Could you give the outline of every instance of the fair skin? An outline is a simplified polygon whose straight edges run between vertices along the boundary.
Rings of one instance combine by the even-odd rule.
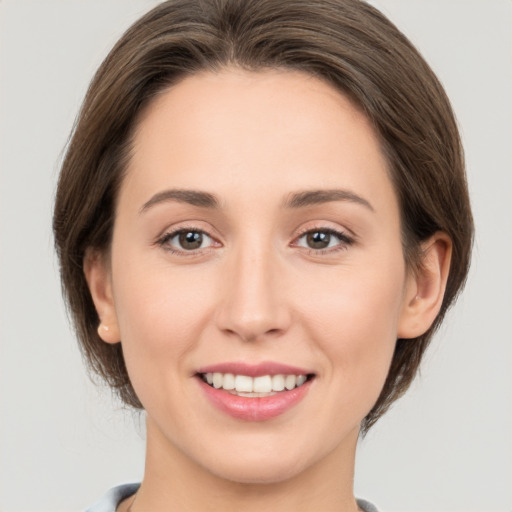
[[[133,154],[119,193],[111,251],[107,256],[88,251],[84,269],[101,322],[99,334],[107,344],[121,341],[130,378],[147,415],[147,452],[145,476],[138,494],[122,503],[118,510],[190,510],[357,511],[353,493],[354,459],[360,424],[377,399],[386,378],[397,337],[415,338],[430,326],[440,308],[450,261],[450,240],[440,232],[424,244],[424,263],[419,273],[408,272],[403,259],[399,206],[376,135],[366,117],[345,97],[325,83],[299,72],[271,70],[257,73],[228,68],[218,73],[203,72],[185,79],[155,99],[140,120],[135,136]],[[236,417],[210,401],[201,368],[234,362],[245,366],[269,362],[302,368],[309,377],[302,398],[273,417]],[[243,397],[238,400],[257,401],[260,397]]]

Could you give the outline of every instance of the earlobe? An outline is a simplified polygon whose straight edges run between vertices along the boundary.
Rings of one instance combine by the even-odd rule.
[[[398,338],[415,338],[425,333],[430,327],[439,313],[442,305],[450,268],[452,245],[450,238],[443,232],[438,232],[422,244],[422,257],[419,267],[415,272],[411,272],[407,279],[403,305],[398,327]]]
[[[103,341],[107,343],[113,344],[120,341],[120,337],[112,290],[111,275],[104,254],[94,250],[88,249],[84,258],[83,269],[94,304],[100,320],[98,328],[98,334]]]

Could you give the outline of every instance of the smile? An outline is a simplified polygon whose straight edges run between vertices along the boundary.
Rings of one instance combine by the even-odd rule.
[[[258,398],[275,395],[286,390],[289,391],[301,386],[308,380],[308,376],[303,374],[296,375],[288,374],[263,375],[255,377],[244,375],[236,375],[231,373],[210,372],[199,374],[205,383],[216,389],[221,389],[227,391],[231,394],[238,396]]]
[[[254,422],[270,420],[292,410],[304,399],[315,381],[315,374],[308,370],[272,362],[265,362],[255,365],[250,365],[243,363],[225,363],[202,368],[196,373],[196,379],[203,394],[215,410],[239,420]]]

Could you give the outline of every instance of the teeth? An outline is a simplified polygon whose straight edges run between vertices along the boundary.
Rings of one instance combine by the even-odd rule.
[[[287,375],[285,378],[285,386],[287,390],[290,390],[294,388],[296,384],[296,376],[292,375]]]
[[[253,390],[253,379],[250,377],[242,375],[237,375],[235,378],[235,387],[236,391],[241,392],[252,392]]]
[[[271,393],[280,392],[285,390],[291,390],[304,384],[307,379],[307,375],[286,375],[282,374],[253,377],[242,375],[236,375],[229,373],[224,374],[216,372],[210,373],[202,374],[202,378],[210,385],[217,389],[222,389],[235,392],[240,396],[249,396],[253,397],[264,396]]]
[[[217,389],[222,387],[223,385],[223,375],[220,373],[213,373],[213,387],[217,388]]]
[[[285,387],[285,377],[282,375],[274,375],[272,378],[272,389],[275,391],[283,391]]]
[[[297,375],[296,383],[297,387],[303,385],[307,378],[305,375],[299,375],[298,377]]]
[[[223,389],[227,390],[231,390],[235,389],[235,376],[232,374],[227,373],[229,374],[224,374],[223,385],[222,384]]]
[[[254,378],[253,383],[253,391],[256,392],[261,392],[268,393],[272,391],[272,380],[271,376],[267,375],[265,376],[261,376]]]

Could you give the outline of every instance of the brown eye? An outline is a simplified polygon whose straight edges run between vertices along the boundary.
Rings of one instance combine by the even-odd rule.
[[[187,231],[183,231],[178,234],[178,238],[179,244],[182,249],[188,250],[192,250],[200,248],[203,242],[203,235],[201,232]]]
[[[342,232],[339,232],[332,229],[324,228],[326,229],[318,229],[309,231],[302,234],[297,240],[294,245],[315,251],[320,251],[327,249],[334,251],[338,249],[344,249],[353,243],[353,239]]]
[[[306,234],[306,240],[307,246],[313,249],[323,249],[329,247],[331,240],[331,235],[329,232],[315,231],[314,232],[310,232]]]
[[[213,239],[203,231],[188,229],[182,229],[166,235],[159,241],[159,244],[171,251],[176,252],[189,252],[210,247],[214,245]]]

